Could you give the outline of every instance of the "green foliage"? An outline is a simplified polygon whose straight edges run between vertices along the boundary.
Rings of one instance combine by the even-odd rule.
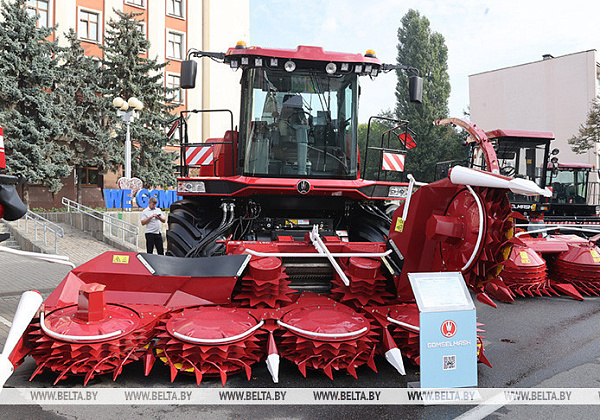
[[[450,86],[447,61],[448,51],[443,35],[431,30],[429,20],[411,8],[403,17],[398,32],[398,64],[407,65],[417,68],[423,78],[423,104],[413,104],[409,102],[408,83],[408,73],[398,70],[398,83],[396,89],[397,106],[395,110],[396,118],[410,120],[410,126],[416,133],[415,139],[417,147],[408,151],[406,159],[406,173],[412,173],[418,181],[432,181],[434,177],[434,168],[436,162],[462,158],[466,153],[463,146],[461,137],[451,127],[441,127],[432,125],[434,120],[448,117],[448,100],[450,93]]]
[[[580,154],[584,153],[593,148],[600,142],[600,96],[593,101],[587,116],[586,123],[579,126],[578,134],[568,139],[568,142],[571,146],[571,148],[575,153]]]
[[[113,123],[114,111],[109,100],[98,94],[101,90],[102,71],[97,61],[85,55],[74,29],[70,29],[66,35],[68,46],[60,51],[58,58],[60,65],[61,77],[54,89],[57,101],[56,105],[65,123],[65,129],[61,136],[67,142],[73,152],[70,162],[75,168],[97,167],[103,174],[109,169],[115,169],[120,157],[117,140],[110,137],[111,129],[109,124]],[[80,185],[80,178],[78,178],[78,192]]]
[[[167,143],[165,132],[166,124],[172,117],[170,112],[175,107],[165,103],[165,96],[173,91],[163,86],[162,77],[166,63],[159,63],[157,59],[147,59],[139,55],[149,48],[149,42],[140,31],[136,13],[125,13],[114,10],[120,20],[111,20],[108,24],[102,48],[104,52],[103,64],[104,68],[103,94],[111,100],[117,95],[126,100],[131,97],[136,97],[144,103],[144,108],[130,126],[132,142],[139,143],[139,147],[132,147],[132,175],[139,178],[148,186],[172,186],[175,182],[173,161],[177,157],[162,150]],[[125,139],[125,123],[117,132],[119,139]],[[124,148],[124,140],[118,146]],[[120,157],[125,152],[119,152]]]
[[[406,181],[406,172],[383,171],[379,171],[382,165],[382,151],[373,149],[373,147],[382,148],[382,140],[383,142],[383,147],[398,150],[405,150],[397,136],[400,133],[404,133],[404,128],[393,130],[398,124],[385,119],[373,118],[369,128],[369,124],[360,124],[358,127],[358,142],[360,155],[361,169],[361,177],[365,179],[373,180],[377,179],[378,172],[381,180],[396,181]],[[383,112],[378,116],[384,118],[395,119],[395,116],[390,112]],[[370,150],[367,153],[367,134],[369,138],[369,146]]]
[[[18,0],[8,3],[2,0],[2,23],[0,31],[0,125],[4,127],[7,167],[9,173],[26,176],[29,183],[41,184],[49,188],[50,192],[57,192],[62,186],[60,179],[68,176],[72,169],[69,163],[72,153],[63,137],[64,125],[56,106],[55,86],[61,76],[54,55],[57,51],[56,43],[46,39],[55,28],[36,28],[37,18],[29,16],[24,6],[26,0]],[[28,195],[26,187],[24,200],[27,201]]]

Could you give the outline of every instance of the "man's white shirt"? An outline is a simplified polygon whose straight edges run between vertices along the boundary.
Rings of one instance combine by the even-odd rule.
[[[157,218],[153,218],[145,225],[146,229],[146,233],[161,233],[161,221]],[[161,209],[157,207],[153,210],[148,207],[142,211],[141,220],[144,220],[151,216],[155,214],[162,215]]]

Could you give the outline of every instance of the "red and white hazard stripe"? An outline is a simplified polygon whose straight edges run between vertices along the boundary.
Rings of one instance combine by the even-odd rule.
[[[382,170],[394,171],[403,172],[404,170],[405,154],[399,154],[387,152],[384,152],[383,155]]]
[[[203,146],[201,147],[188,147],[186,150],[186,165],[209,165],[213,163],[214,156],[213,155],[213,146]]]
[[[5,160],[5,151],[3,137],[3,129],[4,128],[0,127],[0,168],[4,168],[6,167]]]

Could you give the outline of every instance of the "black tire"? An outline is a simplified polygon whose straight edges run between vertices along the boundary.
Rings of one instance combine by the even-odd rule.
[[[391,221],[385,217],[385,210],[381,206],[377,205],[382,214],[376,215],[362,208],[358,207],[355,212],[351,220],[351,224],[349,232],[349,238],[351,241],[364,242],[386,242],[389,234]]]
[[[219,223],[218,216],[212,215],[206,211],[194,200],[185,199],[173,203],[171,207],[168,220],[167,243],[167,250],[166,255],[181,257],[185,257],[188,252],[199,242],[213,231]]]

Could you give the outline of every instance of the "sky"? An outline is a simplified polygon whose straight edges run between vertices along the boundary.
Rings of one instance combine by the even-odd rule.
[[[449,103],[450,117],[462,117],[469,104],[468,75],[541,60],[544,53],[556,56],[600,48],[600,0],[573,0],[566,2],[531,0],[345,0],[250,0],[250,36],[249,45],[276,48],[294,48],[300,45],[322,46],[326,51],[361,53],[373,49],[383,63],[395,63],[397,51],[397,32],[401,19],[409,9],[417,10],[430,21],[430,29],[443,35],[448,49],[448,71],[452,88]],[[362,89],[359,117],[360,122],[366,122],[371,115],[395,108],[395,72],[380,75],[374,80],[361,78]]]

